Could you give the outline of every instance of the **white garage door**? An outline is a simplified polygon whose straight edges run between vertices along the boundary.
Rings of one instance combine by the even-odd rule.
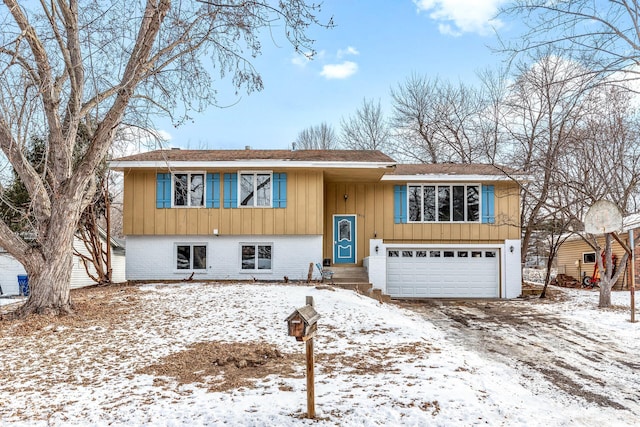
[[[464,298],[499,298],[499,253],[497,249],[480,249],[476,248],[464,249],[395,249],[389,248],[387,252],[387,293],[392,297]]]

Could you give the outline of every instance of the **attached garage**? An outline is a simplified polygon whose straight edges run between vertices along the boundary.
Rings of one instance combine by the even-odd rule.
[[[500,298],[500,253],[498,249],[477,247],[469,248],[398,248],[388,247],[386,251],[387,292],[391,297],[406,298]]]

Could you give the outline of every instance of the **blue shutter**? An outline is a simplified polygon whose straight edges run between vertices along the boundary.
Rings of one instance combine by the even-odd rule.
[[[287,184],[287,177],[286,173],[275,173],[272,175],[273,183],[273,208],[286,208]]]
[[[394,185],[394,221],[396,224],[401,223],[407,223],[407,189],[406,185]]]
[[[157,176],[156,206],[158,208],[171,208],[171,173],[158,173]]]
[[[482,223],[488,223],[492,224],[495,223],[494,202],[494,185],[482,185]]]
[[[220,208],[220,173],[207,173],[206,178],[206,208]]]
[[[238,188],[237,181],[237,173],[224,173],[224,208],[235,208],[238,206],[237,197]]]

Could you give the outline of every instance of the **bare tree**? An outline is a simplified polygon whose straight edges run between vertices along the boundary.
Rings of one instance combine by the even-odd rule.
[[[329,150],[337,148],[337,138],[333,127],[325,122],[315,126],[311,126],[299,132],[299,133],[294,143],[296,149],[316,149]]]
[[[437,163],[446,162],[469,163],[487,160],[486,150],[477,134],[480,116],[483,104],[478,91],[462,84],[455,86],[437,79],[431,79],[413,74],[396,88],[391,90],[393,108],[392,125],[396,133],[395,137],[397,141],[396,152],[403,158],[423,163]]]
[[[524,263],[528,246],[538,226],[544,224],[550,214],[552,219],[560,207],[564,209],[575,201],[565,200],[554,207],[552,196],[560,192],[559,187],[566,185],[564,169],[566,155],[572,152],[581,123],[589,108],[593,104],[590,100],[591,79],[585,77],[569,63],[555,56],[543,55],[536,63],[530,66],[523,64],[504,101],[504,128],[508,133],[508,143],[502,146],[498,160],[527,172],[533,179],[522,186],[521,225],[523,229],[523,243],[522,262]]]
[[[165,113],[180,121],[174,113],[180,109],[184,118],[192,110],[202,110],[216,99],[209,70],[213,63],[222,76],[229,75],[234,86],[249,91],[260,90],[263,85],[261,77],[244,55],[256,56],[261,52],[260,29],[276,29],[281,22],[284,34],[296,49],[307,51],[312,41],[305,36],[308,26],[317,22],[317,8],[302,0],[241,2],[233,0],[223,3],[190,1],[150,0],[143,2],[76,0],[29,3],[28,8],[14,0],[5,0],[0,13],[0,149],[29,193],[28,215],[34,218],[32,233],[34,240],[29,241],[0,220],[0,244],[24,265],[29,276],[31,291],[29,299],[15,314],[72,312],[69,288],[72,261],[72,242],[80,216],[95,194],[95,170],[105,158],[119,126],[124,122],[137,123],[146,128],[150,114]],[[26,159],[24,147],[30,135],[45,135],[45,165],[40,173]],[[73,159],[78,127],[89,122],[93,125],[88,146],[76,163]],[[210,61],[200,56],[205,52],[211,55]]]
[[[504,118],[508,111],[504,106],[504,102],[507,96],[509,90],[510,80],[506,70],[500,70],[498,71],[489,69],[477,73],[481,82],[480,97],[482,101],[475,133],[490,163],[496,163],[496,157],[504,145],[508,144],[508,130],[504,127],[508,121]]]
[[[389,152],[392,138],[390,129],[381,108],[380,100],[376,103],[371,100],[363,99],[361,106],[357,109],[354,115],[341,119],[341,131],[340,142],[343,147],[348,149],[363,150],[380,150],[385,152]]]
[[[86,254],[74,246],[74,255],[82,261],[86,274],[95,282],[102,285],[112,283],[111,234],[111,202],[112,196],[109,190],[110,170],[105,170],[103,176],[99,180],[99,184],[92,202],[86,207],[81,216],[76,234],[86,249]]]
[[[604,2],[589,0],[555,1],[541,0],[515,0],[501,10],[502,15],[518,17],[528,30],[514,41],[505,44],[504,49],[515,55],[553,46],[558,55],[575,60],[585,65],[584,72],[595,73],[620,81],[640,77],[640,70],[636,67],[640,60],[640,2],[636,0],[620,0]]]
[[[619,263],[619,267],[614,269],[612,253],[612,233],[605,233],[605,246],[603,249],[600,245],[597,236],[589,234],[584,237],[585,241],[595,250],[596,256],[596,263],[599,273],[600,280],[599,285],[600,290],[599,295],[599,307],[604,308],[612,306],[611,295],[611,291],[621,274],[626,271],[626,266],[629,256],[626,251]]]
[[[575,151],[566,159],[566,167],[573,179],[567,184],[574,186],[577,193],[583,194],[585,205],[589,206],[599,200],[607,199],[615,202],[625,216],[638,211],[639,204],[638,185],[640,181],[640,113],[633,103],[632,93],[618,86],[602,86],[597,89],[597,107],[585,120],[577,137],[579,143],[575,144]]]

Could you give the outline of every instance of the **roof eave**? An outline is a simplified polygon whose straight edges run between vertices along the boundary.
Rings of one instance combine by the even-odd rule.
[[[391,168],[397,164],[393,162],[361,162],[339,161],[299,161],[286,159],[278,160],[269,159],[265,160],[259,159],[254,159],[250,160],[199,161],[113,161],[109,163],[109,167],[114,170],[121,171],[127,169],[170,169],[174,168],[187,169],[228,168],[242,169],[243,168],[267,167],[272,168],[320,168],[369,169],[378,169]]]
[[[510,181],[525,182],[529,180],[528,177],[521,176],[513,177],[502,175],[470,174],[423,174],[401,175],[394,175],[390,174],[382,177],[382,181],[414,182],[423,181],[454,182],[476,182],[499,181],[505,182]]]

